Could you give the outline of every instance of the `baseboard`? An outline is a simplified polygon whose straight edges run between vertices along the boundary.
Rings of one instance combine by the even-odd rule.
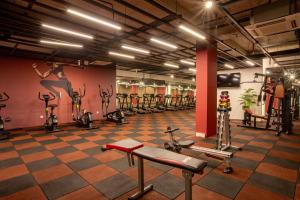
[[[205,138],[206,137],[205,133],[197,132],[196,133],[197,138],[198,137]]]

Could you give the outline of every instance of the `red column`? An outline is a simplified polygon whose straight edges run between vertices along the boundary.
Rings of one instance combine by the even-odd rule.
[[[208,137],[216,134],[217,128],[217,83],[217,58],[216,51],[215,47],[210,46],[200,47],[198,46],[196,50],[196,66],[197,70],[196,77],[196,136],[204,137]]]

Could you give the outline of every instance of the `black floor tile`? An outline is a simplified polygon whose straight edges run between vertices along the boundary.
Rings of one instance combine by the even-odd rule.
[[[14,158],[13,158],[0,161],[0,169],[6,168],[9,167],[16,165],[22,164],[23,162],[23,160],[18,157]]]
[[[253,141],[261,142],[272,143],[273,144],[277,142],[274,140],[270,140],[262,138],[254,138],[256,139],[252,140]],[[275,138],[275,133],[274,136]]]
[[[299,168],[299,163],[292,161],[284,159],[281,159],[276,157],[266,156],[263,161],[266,162],[278,165],[282,167],[288,168],[296,170],[300,169]]]
[[[202,179],[196,183],[200,186],[216,192],[221,194],[230,198],[235,198],[235,197],[242,187],[244,183],[230,178],[226,178],[226,176],[220,175],[213,172],[211,172]]]
[[[21,176],[20,176],[0,182],[0,197],[6,196],[17,192],[33,186],[36,184],[33,177],[29,174]]]
[[[98,160],[94,158],[89,157],[87,158],[86,158],[78,160],[68,163],[69,167],[71,167],[74,171],[78,171],[93,167],[102,163]]]
[[[247,159],[238,157],[233,157],[232,159],[232,163],[237,166],[239,167],[246,168],[252,170],[253,170],[258,166],[259,162],[257,161]]]
[[[84,138],[87,137],[96,136],[97,134],[93,132],[88,132],[90,133],[84,133],[79,135],[79,136]]]
[[[178,177],[174,176],[170,174],[165,174],[163,175],[158,177],[150,181],[154,186],[154,190],[162,194],[170,199],[174,199],[178,196],[183,192],[184,192],[185,188],[184,180]]]
[[[41,170],[46,169],[53,166],[58,165],[62,162],[61,161],[55,157],[51,157],[53,158],[49,158],[45,159],[32,162],[27,164],[27,168],[32,172],[33,172]]]
[[[245,144],[249,142],[249,140],[245,140],[238,138],[232,138],[232,142],[235,142]]]
[[[62,154],[69,153],[77,151],[78,150],[74,147],[72,146],[68,146],[66,147],[65,147],[57,149],[51,150],[52,153],[57,156],[58,155]]]
[[[294,195],[295,185],[294,183],[278,178],[255,172],[256,173],[253,173],[249,179],[249,182],[257,186],[273,192],[288,196],[288,197],[293,198]]]
[[[48,199],[52,200],[79,189],[84,187],[88,185],[88,183],[82,179],[79,175],[75,174],[70,174],[72,175],[65,176],[58,179],[56,179],[47,183],[41,184],[41,187]]]
[[[102,181],[98,182],[94,184],[95,188],[106,196],[110,199],[113,199],[119,196],[128,192],[136,187],[137,187],[137,185],[136,181],[127,176],[123,174],[117,174],[117,175],[110,177]]]
[[[18,152],[21,156],[22,155],[30,154],[44,151],[46,150],[44,146],[36,146],[38,147],[28,148],[30,149],[18,150]]]

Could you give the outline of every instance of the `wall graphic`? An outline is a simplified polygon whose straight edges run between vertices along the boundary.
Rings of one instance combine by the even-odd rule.
[[[59,123],[63,123],[72,122],[72,101],[70,97],[70,88],[73,88],[74,91],[86,85],[86,94],[82,101],[82,108],[93,113],[94,120],[102,118],[102,112],[98,86],[100,83],[103,88],[110,88],[112,84],[114,92],[115,91],[116,75],[116,71],[115,67],[109,66],[88,66],[84,69],[68,65],[53,64],[49,65],[41,60],[27,59],[12,57],[0,57],[0,91],[9,94],[10,98],[5,109],[1,110],[1,115],[10,117],[13,120],[5,125],[7,129],[13,128],[30,127],[42,125],[45,119],[40,118],[44,115],[44,102],[38,99],[38,93],[45,94],[51,92],[58,97],[53,103],[59,106],[54,110],[58,117]],[[112,99],[108,111],[115,111],[115,94],[110,98]]]

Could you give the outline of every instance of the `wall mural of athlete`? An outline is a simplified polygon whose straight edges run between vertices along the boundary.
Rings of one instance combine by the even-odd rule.
[[[72,87],[71,83],[68,79],[64,71],[64,64],[60,63],[56,63],[54,62],[50,68],[50,69],[43,73],[38,69],[38,66],[35,62],[32,66],[34,70],[41,79],[40,84],[51,92],[55,94],[56,96],[60,98],[60,91],[57,89],[63,89],[71,98],[72,94]],[[56,75],[57,80],[44,80],[47,78],[51,75],[52,73],[55,77]]]

